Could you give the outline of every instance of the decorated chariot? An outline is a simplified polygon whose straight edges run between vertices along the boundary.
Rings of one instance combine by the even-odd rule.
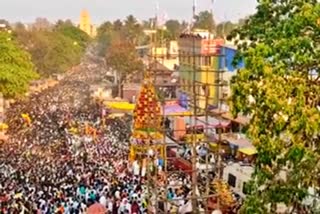
[[[161,105],[158,99],[155,87],[152,83],[151,77],[147,74],[145,77],[144,82],[141,88],[133,113],[133,120],[132,134],[130,146],[130,157],[129,157],[131,161],[143,159],[146,156],[151,154],[159,156],[164,160],[164,147],[162,143],[164,136],[162,130],[162,122]]]

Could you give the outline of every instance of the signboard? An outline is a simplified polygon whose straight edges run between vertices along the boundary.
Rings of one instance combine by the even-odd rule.
[[[218,54],[220,51],[220,46],[224,44],[225,43],[224,39],[205,39],[201,41],[201,54]]]

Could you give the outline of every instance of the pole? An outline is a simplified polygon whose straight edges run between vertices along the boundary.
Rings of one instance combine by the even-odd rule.
[[[193,79],[192,87],[193,95],[193,117],[194,121],[192,133],[192,207],[193,213],[197,213],[198,209],[197,204],[197,193],[196,195],[197,187],[197,168],[196,163],[197,165],[196,152],[196,136],[195,129],[196,125],[197,105],[197,99],[196,92],[197,94],[196,87],[196,64],[195,60],[196,54],[196,49],[195,44],[196,46],[196,39],[194,35],[193,38]],[[193,22],[195,21],[196,15],[196,0],[194,0],[193,9]]]

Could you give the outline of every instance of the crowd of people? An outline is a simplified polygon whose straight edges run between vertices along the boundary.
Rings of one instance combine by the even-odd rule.
[[[78,68],[77,72],[70,73],[56,85],[43,91],[32,95],[25,100],[18,101],[12,105],[6,116],[9,127],[8,133],[9,139],[5,142],[1,142],[0,165],[0,213],[41,213],[45,214],[58,213],[89,213],[90,208],[103,209],[102,213],[146,213],[148,202],[145,197],[145,187],[141,176],[132,176],[127,156],[130,131],[128,124],[129,117],[103,120],[101,114],[102,106],[93,101],[90,95],[90,83],[99,80],[101,74],[97,73],[95,75],[85,68]],[[86,133],[87,126],[95,130],[95,136]]]
[[[152,210],[165,210],[169,213],[187,213],[192,210],[190,197],[192,196],[191,177],[188,173],[176,172],[163,176],[162,181],[156,186],[150,185],[150,179],[145,171],[152,163],[146,165],[136,162],[132,164],[129,160],[129,145],[132,119],[129,115],[119,118],[106,118],[104,106],[94,100],[91,95],[90,85],[100,81],[103,75],[101,70],[91,71],[85,63],[68,74],[54,86],[31,95],[24,100],[16,101],[6,113],[6,123],[10,126],[7,133],[9,137],[6,142],[0,142],[0,213],[7,214],[16,213],[63,214],[94,213],[131,214],[139,214],[148,213]],[[179,151],[181,156],[189,160],[191,152],[188,146]],[[207,155],[207,151],[203,145],[199,145],[197,152],[202,160]],[[163,171],[163,163],[154,163],[157,172]],[[199,183],[206,180],[203,172],[199,179]],[[204,211],[203,203],[199,203],[199,210]]]
[[[103,119],[102,111],[103,107],[92,99],[90,89],[90,84],[99,81],[102,75],[97,72],[93,73],[88,68],[76,68],[77,70],[68,74],[56,85],[43,91],[33,94],[24,100],[16,101],[10,108],[6,115],[6,122],[9,126],[8,133],[9,139],[5,142],[0,142],[0,213],[38,213],[45,214],[58,213],[65,214],[90,213],[90,209],[103,210],[95,213],[113,213],[117,214],[128,213],[132,214],[146,213],[151,204],[156,209],[164,209],[164,203],[155,204],[155,195],[163,198],[166,197],[173,200],[172,205],[168,208],[170,212],[189,203],[185,198],[190,194],[190,177],[180,173],[174,173],[167,179],[172,186],[167,196],[164,187],[160,188],[159,194],[153,194],[154,190],[147,189],[147,179],[142,166],[137,166],[140,170],[136,173],[134,167],[128,162],[131,117],[127,116],[113,119]],[[88,127],[95,130],[94,136],[86,132]]]

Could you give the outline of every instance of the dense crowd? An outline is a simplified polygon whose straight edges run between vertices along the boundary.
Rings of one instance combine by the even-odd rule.
[[[6,142],[0,142],[0,213],[39,213],[43,214],[60,213],[72,214],[81,213],[90,213],[91,209],[96,209],[95,213],[113,213],[117,214],[128,213],[146,213],[149,205],[153,205],[154,209],[164,209],[164,203],[155,204],[155,197],[166,197],[174,201],[168,208],[170,212],[179,209],[190,202],[185,199],[190,193],[190,177],[180,173],[174,173],[167,178],[172,185],[167,196],[163,186],[156,195],[153,190],[147,189],[145,167],[138,163],[132,165],[128,163],[130,127],[130,116],[113,119],[103,119],[101,112],[103,107],[91,99],[90,84],[100,81],[102,75],[98,72],[94,73],[86,68],[81,68],[74,72],[70,73],[56,85],[41,92],[33,94],[25,100],[18,101],[12,105],[7,113],[8,133],[10,139]],[[86,131],[88,127],[95,130],[94,135]]]
[[[192,194],[191,177],[187,173],[177,172],[163,175],[163,160],[157,159],[154,151],[149,154],[147,164],[139,162],[129,162],[129,146],[132,118],[127,115],[123,117],[112,119],[106,117],[103,105],[93,99],[91,95],[90,85],[101,81],[104,72],[90,70],[88,65],[84,64],[67,75],[56,85],[41,92],[33,94],[24,100],[17,101],[10,108],[6,115],[9,128],[8,133],[9,139],[5,142],[0,142],[0,213],[7,214],[15,213],[66,214],[88,213],[141,214],[146,213],[151,210],[166,210],[170,213],[187,213],[191,211],[191,199]],[[204,145],[199,144],[196,150],[199,157],[198,163],[205,162],[208,152]],[[158,186],[151,186],[147,171],[151,166],[155,172],[155,177],[160,176],[157,180]],[[190,147],[186,146],[176,153],[188,160],[192,155]],[[211,180],[214,175],[204,173],[200,173],[199,184],[205,181],[209,175]],[[204,204],[198,203],[198,209],[204,212]],[[214,163],[213,157],[209,155],[209,162]],[[198,196],[201,192],[201,188],[196,190]],[[90,66],[96,68],[100,66]],[[154,159],[154,163],[149,161]]]
[[[18,101],[12,105],[7,114],[9,141],[1,143],[0,164],[0,213],[88,213],[91,207],[98,209],[97,202],[101,209],[107,210],[111,213],[144,213],[148,203],[144,198],[144,187],[140,176],[132,176],[128,160],[128,142],[130,131],[127,118],[117,119],[108,119],[104,122],[101,116],[101,106],[92,101],[90,89],[90,84],[99,81],[102,73],[93,72],[86,68],[80,68],[76,72],[68,74],[58,85],[31,96],[26,100]],[[95,136],[89,135],[85,131],[87,126],[96,131]],[[27,115],[29,122],[24,119],[21,115]]]

